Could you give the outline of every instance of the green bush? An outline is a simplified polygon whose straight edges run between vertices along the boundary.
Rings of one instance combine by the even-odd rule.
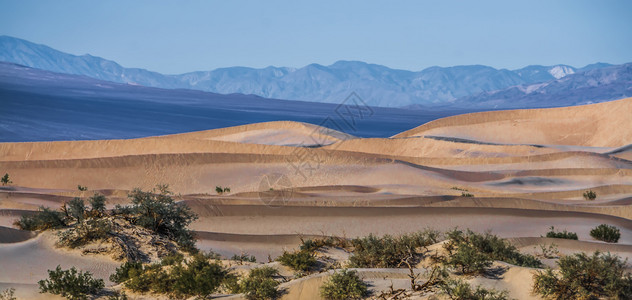
[[[308,251],[300,251],[290,252],[284,251],[284,253],[276,259],[280,262],[280,263],[291,268],[296,271],[300,271],[305,272],[309,271],[315,267],[317,261],[313,253]]]
[[[595,192],[591,190],[589,190],[583,193],[583,197],[587,200],[595,200],[597,196]]]
[[[390,235],[386,235],[379,237],[372,235],[366,237],[353,239],[351,243],[353,250],[352,256],[350,258],[350,264],[352,267],[365,268],[388,268],[401,267],[401,262],[411,254],[418,254],[418,248],[424,248],[437,242],[439,235],[436,231],[427,230],[415,233],[401,235],[396,237]]]
[[[88,212],[89,217],[101,217],[105,215],[106,213],[106,207],[105,205],[106,201],[106,197],[103,195],[95,193],[93,196],[88,198],[88,201],[90,205],[91,209],[89,213]]]
[[[626,271],[627,263],[616,255],[595,253],[591,256],[581,253],[561,257],[557,263],[559,267],[559,272],[554,271],[550,268],[539,272],[534,276],[533,292],[545,298],[560,299],[632,299],[632,276]]]
[[[567,239],[574,240],[578,240],[578,238],[577,234],[573,232],[569,232],[565,230],[560,232],[555,230],[553,226],[551,226],[549,232],[547,232],[546,237],[549,238]]]
[[[59,246],[74,248],[85,245],[93,241],[102,240],[109,238],[112,227],[111,221],[107,219],[96,219],[90,218],[83,221],[68,229],[58,233],[59,238],[57,244]]]
[[[180,205],[175,202],[171,196],[171,193],[166,185],[160,185],[157,187],[158,193],[150,192],[144,192],[138,188],[134,190],[129,194],[133,205],[125,207],[117,206],[114,211],[115,215],[122,215],[133,224],[152,230],[156,233],[164,235],[177,243],[186,251],[195,252],[195,239],[193,233],[187,226],[198,217],[185,205]]]
[[[474,195],[470,193],[462,192],[461,196],[464,197],[474,197]]]
[[[244,262],[256,262],[256,257],[252,255],[249,256],[247,253],[243,253],[240,255],[234,254],[230,259],[238,262],[241,264]]]
[[[260,268],[252,269],[249,273],[247,277],[243,278],[239,284],[239,293],[243,293],[248,300],[253,300],[276,299],[280,293],[278,289],[279,282],[274,278],[280,275],[277,270],[271,267],[266,266]]]
[[[64,209],[68,212],[69,217],[73,219],[78,222],[80,222],[84,219],[86,211],[84,200],[83,200],[79,198],[74,198],[74,199],[65,204],[67,208]]]
[[[486,289],[479,285],[475,289],[468,283],[461,280],[456,280],[448,280],[441,284],[440,287],[442,294],[446,295],[449,299],[456,300],[504,300],[508,299],[508,291],[497,291],[493,289]]]
[[[620,237],[620,230],[613,226],[605,224],[601,224],[595,228],[590,231],[590,234],[592,238],[610,243],[617,243]]]
[[[172,255],[158,263],[147,265],[143,265],[139,263],[129,263],[122,264],[110,278],[113,282],[120,283],[124,283],[125,287],[133,291],[142,293],[151,292],[161,294],[166,294],[176,298],[186,298],[194,296],[206,297],[216,291],[228,276],[228,271],[217,262],[210,262],[214,255],[198,253],[188,260],[185,260],[182,256],[176,255]]]
[[[3,290],[0,294],[0,300],[17,300],[17,299],[14,294],[15,294],[15,289],[13,288],[8,288],[10,289]]]
[[[94,295],[98,293],[103,289],[105,285],[103,279],[93,279],[91,272],[79,272],[73,267],[68,270],[62,270],[59,265],[55,270],[48,270],[49,279],[41,280],[38,282],[40,293],[48,293],[60,295],[69,299],[88,299],[88,295]]]
[[[11,181],[8,173],[4,173],[6,174],[1,178],[0,179],[0,183],[1,181],[2,185],[5,185],[13,182]]]
[[[520,253],[515,246],[511,245],[508,241],[495,235],[487,233],[483,234],[478,234],[469,230],[465,233],[459,230],[454,230],[446,233],[449,241],[444,244],[444,249],[448,250],[448,255],[444,262],[447,265],[457,269],[466,274],[485,272],[483,270],[491,265],[492,261],[497,260],[520,266],[531,267],[542,267],[541,261],[534,256]]]
[[[30,215],[22,215],[20,219],[15,221],[14,225],[21,229],[26,230],[33,231],[38,230],[57,229],[66,227],[67,225],[64,219],[64,215],[60,212],[49,209],[41,206],[36,214]]]
[[[78,185],[77,187],[79,191],[86,191],[89,189],[85,186]]]
[[[356,299],[361,299],[368,294],[367,285],[361,280],[356,272],[344,269],[338,272],[334,272],[320,288],[320,295],[325,299],[333,300]]]

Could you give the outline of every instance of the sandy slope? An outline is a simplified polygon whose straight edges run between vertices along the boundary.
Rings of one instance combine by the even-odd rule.
[[[126,193],[136,187],[150,189],[161,182],[170,184],[178,199],[189,205],[201,218],[192,225],[199,235],[199,247],[216,251],[223,255],[249,253],[264,261],[296,246],[303,235],[336,235],[350,237],[377,234],[412,232],[428,227],[445,230],[455,227],[489,230],[504,237],[521,237],[513,241],[526,251],[547,240],[539,239],[551,226],[579,233],[580,242],[558,242],[564,252],[606,250],[632,258],[632,149],[632,98],[600,104],[565,108],[488,112],[451,117],[428,123],[389,139],[361,139],[308,124],[292,122],[272,122],[190,133],[128,140],[78,141],[23,143],[0,143],[0,173],[10,173],[13,185],[0,188],[0,260],[5,272],[0,272],[0,287],[14,285],[28,288],[58,264],[80,266],[105,279],[117,263],[105,258],[87,257],[55,249],[44,235],[36,237],[9,227],[19,215],[35,211],[40,206],[55,208],[74,197],[86,197],[97,191],[107,195],[111,206],[128,202]],[[512,267],[502,281],[478,281],[485,284],[511,290],[514,298],[527,299],[527,291],[522,283],[528,281],[530,270]],[[589,235],[590,228],[602,223],[614,224],[623,230],[620,243],[614,246],[596,242]],[[325,277],[314,276],[292,284],[287,299],[308,299],[300,295],[311,295]],[[596,201],[585,201],[581,194],[590,188],[598,194]],[[214,190],[217,185],[231,188],[231,194],[217,195]],[[89,192],[79,192],[76,185],[88,186]],[[462,193],[470,193],[475,197],[461,197]]]

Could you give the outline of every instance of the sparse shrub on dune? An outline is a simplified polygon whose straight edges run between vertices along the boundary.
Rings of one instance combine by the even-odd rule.
[[[17,300],[17,298],[15,296],[15,289],[13,288],[3,290],[0,294],[0,300]]]
[[[76,224],[72,227],[57,234],[59,238],[57,244],[59,246],[72,248],[76,248],[87,244],[94,241],[107,239],[110,235],[113,225],[111,220],[107,219],[98,219],[88,218]]]
[[[605,224],[601,224],[595,228],[590,231],[590,234],[592,238],[610,243],[617,243],[620,237],[620,230],[614,226]]]
[[[559,270],[546,269],[537,273],[534,278],[533,292],[547,299],[632,299],[632,276],[627,270],[627,260],[622,260],[619,256],[597,252],[590,256],[580,253],[561,257],[558,262]]]
[[[289,267],[294,270],[300,272],[307,272],[313,269],[316,265],[317,261],[313,252],[309,251],[299,250],[300,251],[290,252],[284,251],[282,255],[276,259],[282,264]]]
[[[139,189],[133,190],[129,196],[132,202],[132,206],[117,206],[113,213],[126,219],[131,223],[148,229],[158,234],[161,234],[176,242],[184,251],[195,252],[195,238],[192,231],[188,229],[188,225],[198,217],[192,212],[188,206],[177,204],[171,196],[172,194],[166,185],[160,185],[152,192],[145,192]]]
[[[593,191],[592,190],[588,190],[583,193],[583,197],[587,200],[595,200],[597,196],[597,194]]]
[[[35,231],[36,230],[61,229],[68,226],[63,213],[56,211],[50,209],[42,206],[37,212],[32,215],[22,215],[20,219],[15,221],[14,224],[17,227],[23,230]]]
[[[461,196],[464,197],[474,197],[474,195],[470,193],[462,192]]]
[[[12,183],[12,180],[11,182],[10,177],[8,173],[4,173],[6,174],[0,178],[0,182],[1,182],[3,186],[8,184]]]
[[[233,292],[243,293],[246,299],[253,300],[258,300],[275,299],[280,295],[280,291],[278,290],[279,282],[275,278],[279,276],[278,270],[268,266],[257,268],[250,270],[249,274],[240,281]]]
[[[240,255],[234,254],[230,259],[234,261],[236,261],[240,264],[243,264],[243,262],[252,262],[252,263],[256,262],[256,257],[251,255],[246,254],[248,253],[243,253]]]
[[[119,283],[123,283],[125,287],[135,292],[144,293],[150,292],[161,294],[165,294],[178,299],[187,298],[195,296],[204,298],[217,291],[228,277],[228,270],[217,262],[210,262],[217,257],[211,254],[198,253],[187,259],[181,256],[172,256],[158,263],[144,265],[138,262],[128,262],[121,265],[110,278],[114,282]]]
[[[445,233],[449,240],[444,244],[444,248],[448,253],[444,260],[444,264],[457,269],[464,274],[483,273],[491,264],[495,260],[503,261],[515,265],[527,267],[542,267],[541,261],[534,256],[520,253],[515,246],[511,245],[508,241],[495,235],[487,233],[483,234],[479,234],[469,230],[465,232],[456,229]]]
[[[552,225],[549,232],[547,232],[546,237],[549,238],[567,239],[574,240],[578,240],[578,238],[577,234],[573,232],[569,232],[565,230],[560,232],[561,231],[556,231],[554,227]]]
[[[49,278],[38,282],[40,293],[49,293],[59,295],[68,299],[88,299],[88,296],[97,294],[103,289],[105,285],[103,280],[93,278],[91,272],[82,272],[73,267],[68,270],[62,270],[59,265],[55,270],[48,270]]]
[[[441,293],[452,300],[504,300],[508,299],[508,291],[499,291],[492,289],[486,289],[479,285],[475,289],[468,283],[464,281],[456,279],[450,279],[440,285]]]
[[[359,278],[357,272],[344,269],[334,272],[324,283],[320,289],[320,294],[324,299],[331,300],[361,299],[368,295],[367,284]]]
[[[370,268],[394,268],[401,267],[402,261],[412,254],[417,260],[421,250],[437,242],[439,237],[439,233],[432,230],[427,230],[414,233],[397,236],[386,235],[381,237],[370,235],[366,237],[353,239],[350,243],[353,249],[349,264],[353,267]]]
[[[89,189],[85,186],[78,185],[77,187],[79,191],[86,191]]]

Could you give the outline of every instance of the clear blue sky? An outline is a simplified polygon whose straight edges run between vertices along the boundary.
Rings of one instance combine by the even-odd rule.
[[[359,60],[403,69],[418,70],[434,65],[445,66],[469,64],[481,64],[510,69],[533,64],[565,64],[580,66],[595,62],[623,63],[632,61],[632,1],[531,0],[525,1],[321,1],[156,1],[92,1],[0,0],[0,35],[8,35],[47,45],[65,52],[79,55],[87,53],[113,60],[127,67],[138,67],[166,73],[178,73],[232,66],[264,67],[269,65],[299,67],[312,63],[328,65],[338,60]]]

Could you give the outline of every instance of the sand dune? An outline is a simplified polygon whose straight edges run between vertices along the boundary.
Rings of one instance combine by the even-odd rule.
[[[485,112],[451,117],[431,122],[389,138],[359,138],[310,124],[291,122],[271,122],[174,135],[125,140],[79,141],[21,143],[0,143],[0,172],[10,174],[13,184],[0,187],[0,262],[10,271],[0,273],[0,287],[15,285],[28,289],[59,263],[65,266],[72,264],[91,271],[104,279],[119,264],[107,258],[90,257],[54,248],[46,235],[35,235],[12,228],[13,221],[21,215],[31,213],[41,206],[55,208],[75,197],[87,197],[98,191],[108,197],[108,206],[128,203],[127,192],[138,187],[148,190],[159,184],[169,184],[179,201],[190,206],[200,217],[192,226],[199,238],[198,247],[227,255],[249,253],[264,261],[298,245],[301,237],[335,235],[350,238],[372,234],[397,234],[431,228],[446,230],[456,227],[491,232],[507,238],[526,251],[541,243],[555,242],[564,252],[604,250],[632,258],[632,122],[632,102],[631,98],[600,104],[563,108]],[[477,283],[509,289],[515,297],[528,300],[528,291],[519,283],[530,280],[530,270],[512,267],[501,281],[471,280]],[[285,299],[309,299],[328,275],[323,274],[288,283]],[[620,227],[622,235],[618,245],[598,243],[588,233],[602,222]],[[540,238],[552,226],[578,233],[580,241],[550,240]],[[386,284],[375,270],[360,270],[364,277],[380,288]],[[588,202],[581,194],[590,189],[597,193],[597,199]],[[230,187],[231,193],[216,195],[215,186]],[[388,270],[389,276],[399,285],[397,270]],[[77,185],[87,186],[89,191],[77,191]]]

